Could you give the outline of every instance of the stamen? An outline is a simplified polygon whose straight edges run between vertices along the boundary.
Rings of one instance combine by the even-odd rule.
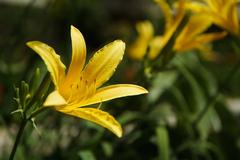
[[[100,102],[97,108],[98,109],[100,109],[102,105],[102,102]],[[101,101],[102,101],[102,100],[101,99]]]

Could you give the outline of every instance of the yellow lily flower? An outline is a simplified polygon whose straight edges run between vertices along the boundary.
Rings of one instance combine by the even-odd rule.
[[[174,49],[178,52],[181,52],[193,49],[198,49],[203,50],[202,48],[207,44],[210,42],[223,38],[227,33],[226,32],[206,33],[202,33],[204,32],[212,25],[212,21],[211,17],[208,16],[203,14],[204,15],[198,14],[193,14],[195,15],[191,15],[190,19],[177,38],[174,45]]]
[[[152,23],[149,21],[144,21],[136,24],[136,29],[138,33],[138,36],[134,43],[129,47],[128,51],[128,55],[133,59],[137,60],[141,60],[145,55],[147,51],[148,45],[150,40],[153,38],[154,30]]]
[[[176,14],[175,16],[174,11],[165,0],[155,0],[160,8],[161,8],[163,13],[165,17],[166,24],[165,25],[165,29],[163,35],[157,36],[153,38],[150,42],[149,47],[150,45],[149,53],[149,57],[152,59],[156,58],[163,48],[169,41],[172,36],[177,29],[184,17],[185,13],[185,0],[180,0],[176,8]]]
[[[227,33],[226,32],[206,33],[202,33],[205,32],[212,24],[212,18],[205,14],[194,14],[192,15],[191,15],[189,20],[181,32],[176,39],[173,47],[176,52],[181,52],[194,49],[198,49],[203,51],[205,47],[209,47],[206,44],[212,41],[220,39],[224,37]],[[171,38],[167,38],[164,42],[163,37],[165,36],[157,36],[150,42],[150,46],[149,55],[151,58],[155,58],[160,52],[163,47],[167,42]],[[159,3],[160,6],[165,6],[165,7],[162,8],[168,8],[170,7],[166,7],[167,4],[163,4],[164,0],[157,0],[162,3]],[[169,11],[165,11],[166,18],[167,17],[171,17],[171,15],[169,15]],[[173,28],[172,30],[170,29],[171,36],[173,33]],[[172,26],[170,25],[167,22],[167,26]],[[171,22],[170,19],[169,22]]]
[[[45,107],[51,107],[56,110],[65,114],[81,118],[98,124],[108,129],[120,138],[122,135],[122,129],[119,123],[108,113],[96,108],[88,108],[83,106],[99,103],[113,99],[128,96],[143,94],[148,93],[148,91],[140,86],[129,84],[120,84],[112,85],[100,88],[111,76],[122,59],[125,48],[125,43],[120,40],[117,40],[105,46],[96,52],[85,67],[86,49],[85,41],[80,31],[71,25],[72,54],[72,60],[67,72],[65,74],[65,66],[61,61],[59,55],[48,45],[38,41],[31,41],[26,44],[31,48],[42,58],[46,65],[49,72],[50,72],[52,80],[55,86],[55,90],[48,95],[43,105]]]
[[[169,4],[165,1],[167,0],[155,0],[159,6],[162,10],[166,20],[166,23],[164,33],[161,39],[161,45],[160,50],[166,45],[174,33],[177,29],[181,22],[184,17],[185,13],[185,0],[179,0],[178,6],[177,6],[176,10],[176,14],[174,17],[174,10],[170,8]],[[155,55],[151,56],[149,57],[155,58]]]
[[[238,19],[237,6],[238,1],[236,0],[202,0],[202,2],[190,1],[187,4],[187,8],[191,9],[193,11],[201,14],[205,14],[212,18],[213,23],[221,27],[231,33],[237,36],[240,36],[239,23]]]
[[[142,59],[147,52],[147,47],[149,47],[148,55],[150,59],[154,59],[160,54],[163,47],[167,44],[181,22],[185,14],[186,6],[186,0],[181,0],[177,3],[176,14],[175,16],[173,10],[165,0],[155,0],[159,6],[161,8],[166,20],[165,29],[163,35],[153,36],[154,30],[152,25],[149,21],[145,22],[136,25],[143,25],[147,26],[151,26],[151,32],[146,32],[147,29],[143,29],[139,30],[139,36],[135,43],[130,48],[136,52],[131,52],[131,58],[136,59]],[[177,52],[181,52],[193,49],[198,49],[203,51],[210,50],[205,48],[209,42],[223,38],[226,34],[226,32],[208,33],[202,34],[212,25],[213,21],[212,17],[206,14],[192,14],[189,20],[181,32],[176,39],[173,48]],[[149,35],[146,38],[140,35]],[[145,34],[150,33],[152,34]]]
[[[154,37],[153,35],[154,33],[154,29],[152,24],[148,21],[137,23],[136,27],[139,34],[139,35],[135,42],[130,47],[128,51],[129,54],[131,58],[136,60],[140,60],[144,57],[147,52],[147,48],[149,47],[150,51],[148,55],[150,59],[154,59],[164,46],[165,46],[172,36],[181,22],[184,16],[185,11],[184,8],[185,1],[184,0],[180,0],[179,4],[177,8],[176,14],[175,16],[174,11],[173,11],[165,0],[156,0],[157,4],[159,5],[162,10],[165,17],[166,21],[165,27],[163,35]]]

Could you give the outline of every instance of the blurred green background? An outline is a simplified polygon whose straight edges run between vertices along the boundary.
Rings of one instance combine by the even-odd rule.
[[[17,160],[63,160],[67,159],[74,160],[93,160],[97,159],[112,160],[152,160],[159,159],[163,160],[192,159],[240,159],[240,107],[239,90],[240,74],[237,66],[234,75],[228,75],[239,59],[229,41],[230,37],[212,44],[220,56],[217,61],[207,61],[200,58],[196,51],[189,52],[185,54],[177,55],[172,61],[170,65],[157,73],[153,79],[147,80],[140,74],[143,66],[142,62],[135,62],[129,59],[126,55],[113,76],[108,83],[133,83],[146,87],[151,92],[147,95],[123,98],[104,103],[102,109],[114,115],[124,128],[124,136],[119,139],[107,130],[89,122],[79,119],[62,115],[53,111],[47,112],[37,117],[36,122],[40,134],[29,124],[24,133],[23,139],[18,149],[16,157]],[[136,37],[135,25],[138,21],[147,19],[152,21],[156,28],[163,29],[163,16],[161,10],[150,0],[36,0],[0,0],[0,159],[6,159],[9,155],[19,124],[19,116],[9,114],[17,108],[13,99],[14,95],[14,85],[18,86],[22,80],[28,81],[37,67],[39,67],[43,76],[47,72],[45,66],[38,56],[25,45],[27,41],[38,40],[46,43],[53,47],[60,56],[65,64],[69,64],[71,56],[70,25],[77,27],[83,34],[85,38],[89,57],[98,49],[115,39],[121,39],[127,43],[127,47]],[[210,108],[199,124],[194,127],[191,122],[205,105],[215,105]]]

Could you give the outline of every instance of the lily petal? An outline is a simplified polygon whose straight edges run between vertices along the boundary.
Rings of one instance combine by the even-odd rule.
[[[201,2],[189,1],[191,2],[187,2],[186,5],[186,9],[188,9],[197,13],[202,13],[202,14],[209,11],[209,9],[206,4],[205,4]]]
[[[238,15],[237,6],[237,2],[233,3],[234,2],[230,3],[229,9],[228,9],[227,13],[227,17],[229,20],[229,24],[231,21],[231,28],[229,28],[230,32],[232,30],[233,33],[237,35],[239,35],[239,24]]]
[[[158,54],[159,54],[162,47],[162,36],[157,36],[155,37],[150,41],[149,46],[149,52],[148,54],[150,55],[148,55],[150,59],[152,59],[156,58]]]
[[[67,104],[66,100],[60,95],[60,93],[56,90],[54,91],[53,92],[49,94],[44,103],[43,106],[49,107],[50,106],[60,106],[65,105]]]
[[[190,19],[177,39],[177,41],[184,41],[185,38],[186,40],[186,36],[188,37],[193,37],[203,32],[207,29],[209,28],[212,23],[212,18],[207,15],[203,14],[194,14],[196,15],[192,15]],[[189,39],[191,38],[187,38]]]
[[[95,123],[101,125],[101,126],[106,128],[115,134],[116,136],[121,137],[122,137],[122,129],[120,125],[115,119],[115,118],[106,112],[102,111],[98,109],[92,108],[77,108],[73,110],[59,110],[60,112],[73,116],[87,120]]]
[[[65,75],[65,65],[61,62],[60,57],[58,54],[56,54],[55,50],[51,47],[44,43],[37,41],[31,41],[27,43],[27,47],[28,46],[32,49],[42,58],[46,65],[49,72],[50,72],[53,82],[57,88],[63,79]]]
[[[136,40],[128,49],[129,56],[133,59],[140,60],[144,57],[147,51],[148,46],[149,42],[152,38],[153,37],[154,29],[152,23],[149,21],[145,21],[137,23],[136,27],[138,34],[138,38]]]
[[[125,48],[125,44],[123,41],[119,40],[115,40],[114,42],[110,43],[102,48],[103,49],[98,50],[90,60],[89,62],[83,71],[82,76],[83,79],[87,80],[90,84],[92,83],[96,83],[96,87],[98,87],[102,85],[103,83],[109,79],[115,70],[119,63],[122,59],[124,52]]]
[[[172,36],[173,34],[177,29],[181,22],[184,17],[185,13],[185,0],[180,0],[176,9],[177,9],[177,11],[176,16],[175,16],[172,24],[169,24],[169,28],[165,28],[165,30],[164,34],[162,38],[162,48],[160,48],[160,52],[161,50],[168,42]]]
[[[202,47],[208,43],[213,41],[216,40],[220,39],[227,35],[227,32],[217,32],[215,33],[208,33],[197,36],[193,39],[190,41],[185,41],[183,44],[182,42],[180,47],[180,44],[178,47],[180,48],[175,48],[180,52],[192,49],[201,49],[202,51]]]
[[[213,0],[204,0],[209,6],[211,9],[217,12],[221,4],[220,5],[219,1]]]
[[[163,13],[166,20],[166,28],[171,26],[169,25],[172,24],[174,19],[173,17],[173,13],[170,7],[166,1],[167,0],[155,0],[155,3],[156,1],[158,5],[161,9]]]
[[[71,31],[72,49],[72,57],[71,64],[70,64],[66,79],[66,82],[73,82],[79,80],[80,75],[82,70],[85,63],[86,55],[86,46],[85,41],[83,36],[79,30],[73,26],[71,26]]]
[[[196,41],[203,43],[208,43],[212,41],[220,39],[227,35],[227,32],[223,31],[223,32],[210,33],[202,34],[204,35],[199,35],[196,39]]]
[[[233,34],[237,35],[238,36],[240,35],[239,28],[238,18],[237,7],[238,0],[220,0],[222,1],[214,0],[204,0],[202,1],[206,3],[194,2],[190,1],[186,7],[193,11],[201,14],[205,14],[213,18],[213,23],[228,31]]]
[[[87,105],[99,103],[110,100],[122,97],[130,96],[144,94],[148,93],[148,91],[144,88],[140,86],[136,85],[126,84],[115,84],[117,85],[112,85],[98,89],[95,94],[91,97],[90,97],[86,100],[85,101],[81,101],[79,105],[78,103],[78,107],[81,106],[87,106]]]

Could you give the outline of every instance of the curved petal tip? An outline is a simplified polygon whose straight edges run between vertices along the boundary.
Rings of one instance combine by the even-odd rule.
[[[116,40],[111,43],[118,43],[119,47],[123,50],[125,50],[126,45],[125,42],[124,42],[121,40]]]

